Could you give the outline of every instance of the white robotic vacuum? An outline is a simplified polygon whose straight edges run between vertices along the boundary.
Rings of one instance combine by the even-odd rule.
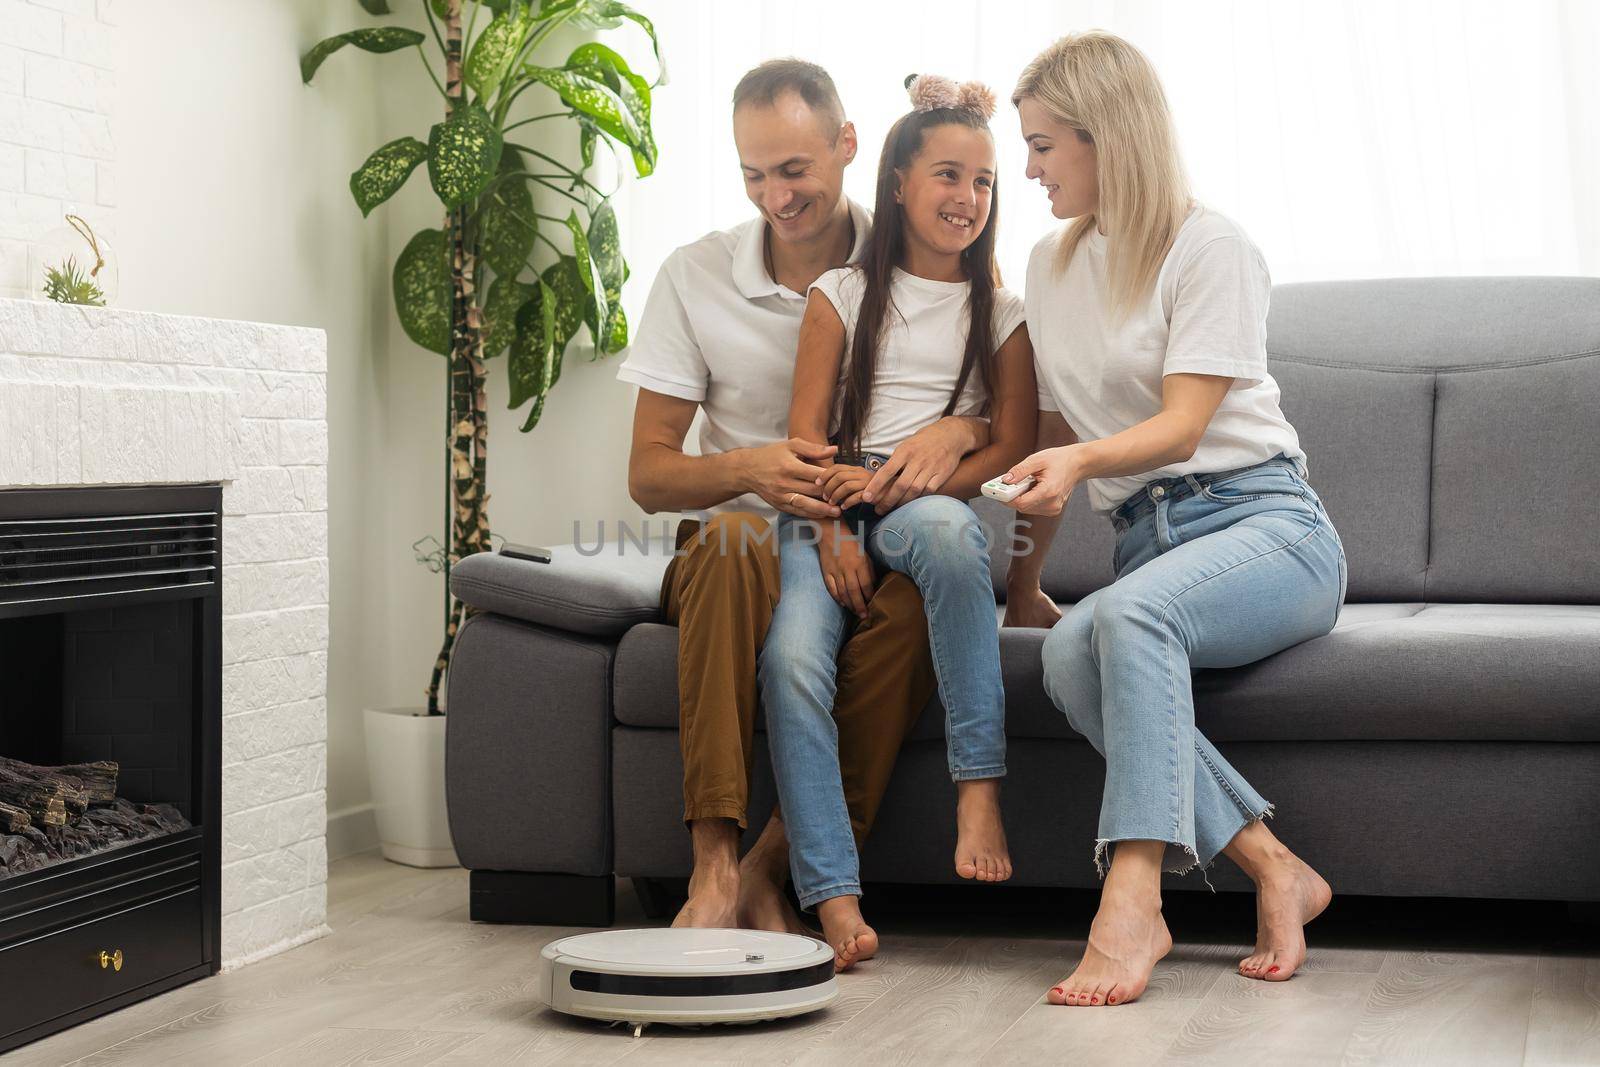
[[[700,1025],[718,1023],[750,1023],[801,1015],[828,1005],[837,995],[833,951],[822,942],[802,935],[733,929],[653,928],[594,932],[562,938],[545,945],[540,955],[539,996],[550,1008],[567,1014],[634,1025],[636,1036],[645,1024]]]

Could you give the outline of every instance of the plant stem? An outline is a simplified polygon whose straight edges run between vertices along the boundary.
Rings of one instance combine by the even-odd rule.
[[[602,190],[592,182],[581,172],[573,169],[554,157],[529,146],[513,142],[504,142],[507,146],[534,156],[550,164],[571,177],[574,181],[581,182],[596,193],[604,197],[611,195]]]
[[[417,53],[426,71],[440,93],[441,97],[448,99],[448,94],[431,67],[420,43],[416,47]]]
[[[521,120],[503,128],[501,132],[504,134],[521,126],[531,123],[554,118],[561,118],[569,116],[570,112],[554,112],[540,115]]]
[[[431,9],[430,0],[421,0],[428,23],[441,53],[446,53],[447,49],[445,43],[440,34]]]

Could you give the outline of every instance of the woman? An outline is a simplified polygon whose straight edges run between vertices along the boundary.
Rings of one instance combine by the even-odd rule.
[[[1244,665],[1331,630],[1346,586],[1343,548],[1325,510],[1305,479],[1305,454],[1282,412],[1264,348],[1269,277],[1261,255],[1236,224],[1190,199],[1163,90],[1147,58],[1122,39],[1096,31],[1060,39],[1025,68],[1013,97],[1029,149],[1028,174],[1046,189],[1055,217],[1075,220],[1038,243],[1030,260],[1025,304],[1040,386],[1039,451],[1011,469],[1005,480],[1037,479],[1011,506],[1030,516],[1031,538],[1047,547],[1069,494],[1081,482],[1118,531],[1114,582],[1077,604],[1064,619],[1038,586],[1044,552],[1014,559],[1008,577],[1007,624],[1054,626],[1043,647],[1045,685],[1053,701],[1108,761],[1095,858],[1105,882],[1083,961],[1048,997],[1056,1004],[1099,1006],[1137,999],[1172,942],[1161,913],[1160,874],[1208,866],[1219,851],[1238,863],[1258,888],[1258,938],[1240,974],[1270,981],[1285,981],[1305,959],[1304,928],[1332,899],[1327,882],[1280,843],[1263,823],[1272,808],[1195,728],[1190,669]]]
[[[913,109],[890,128],[880,160],[873,229],[860,264],[823,273],[812,285],[799,337],[789,429],[791,437],[841,447],[822,483],[827,497],[854,521],[807,522],[782,516],[779,527],[782,591],[760,662],[762,695],[797,895],[804,909],[815,908],[840,970],[874,954],[878,940],[859,912],[860,883],[849,818],[837,773],[837,736],[832,718],[834,662],[851,616],[864,616],[879,567],[913,578],[927,610],[938,689],[945,709],[949,769],[957,790],[955,873],[966,879],[1002,882],[1012,873],[999,805],[999,780],[1005,771],[1004,702],[993,591],[984,532],[965,500],[1025,455],[1036,437],[1036,388],[1021,299],[1001,288],[994,260],[995,152],[989,125],[995,98],[986,87],[923,75],[909,84]],[[875,469],[918,431],[949,415],[987,415],[990,443],[966,456],[947,479],[880,516],[865,492]]]

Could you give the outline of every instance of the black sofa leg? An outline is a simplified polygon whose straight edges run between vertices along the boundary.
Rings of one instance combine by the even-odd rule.
[[[614,921],[614,878],[609,875],[598,876],[510,871],[471,870],[469,885],[469,918],[473,921],[541,925],[610,927]]]
[[[684,879],[668,880],[635,877],[631,879],[635,892],[645,916],[652,920],[672,918],[681,908],[685,900],[686,893]]]

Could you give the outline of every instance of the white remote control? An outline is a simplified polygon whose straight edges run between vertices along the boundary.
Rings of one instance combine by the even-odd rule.
[[[1035,484],[1036,478],[1030,475],[1018,482],[1011,484],[1005,483],[997,477],[981,485],[981,493],[985,496],[1003,502],[1009,502],[1030,489]]]

